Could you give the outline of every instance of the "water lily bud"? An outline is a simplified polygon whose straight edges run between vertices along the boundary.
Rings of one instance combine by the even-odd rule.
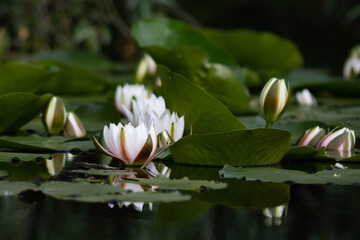
[[[316,99],[311,93],[308,89],[303,89],[303,90],[296,93],[296,99],[298,104],[301,105],[313,106],[317,105],[317,103]]]
[[[155,62],[151,56],[149,54],[145,53],[143,58],[140,61],[135,72],[135,82],[139,83],[143,83],[145,78],[148,76],[153,76],[155,75],[157,70],[157,66]]]
[[[184,115],[179,118],[177,113],[175,112],[171,113],[169,112],[171,111],[167,110],[160,116],[159,120],[161,128],[159,131],[160,132],[166,131],[175,142],[182,138],[184,130],[185,124]]]
[[[48,134],[53,135],[59,134],[63,128],[65,124],[66,120],[66,111],[65,106],[62,100],[57,97],[52,97],[48,104],[48,105],[43,114],[43,122],[48,133]]]
[[[157,138],[154,124],[153,123],[149,129],[143,122],[138,127],[133,127],[131,123],[124,126],[120,122],[118,125],[110,124],[110,127],[105,126],[103,132],[105,143],[107,150],[99,144],[99,143],[94,136],[93,140],[96,147],[105,154],[114,158],[121,160],[124,164],[129,165],[144,165],[150,161],[151,161],[157,147]]]
[[[318,126],[315,127],[307,130],[304,135],[300,140],[298,144],[300,146],[308,146],[316,148],[316,147],[321,139],[325,136],[325,130],[323,129]]]
[[[285,110],[288,104],[289,100],[289,95],[287,87],[284,79],[272,78],[267,82],[262,91],[260,97],[260,105],[263,117],[267,121],[268,125],[270,125],[278,120],[281,116]]]
[[[335,129],[329,133],[323,138],[321,140],[318,144],[317,147],[319,149],[324,146],[327,150],[334,150],[342,152],[349,152],[353,150],[355,145],[355,135],[354,131],[347,128],[342,128],[340,129],[335,131]]]
[[[356,78],[360,73],[360,45],[358,45],[353,48],[348,58],[345,62],[343,71],[343,75],[345,79],[347,79]]]
[[[132,109],[131,105],[133,99],[146,99],[150,95],[148,91],[146,90],[144,85],[135,84],[129,85],[131,84],[126,84],[123,86],[118,86],[115,93],[115,105],[118,111],[124,115],[125,115],[125,111],[124,108],[126,108],[130,110]]]
[[[64,132],[64,136],[69,137],[83,137],[87,134],[85,129],[82,123],[75,113],[71,112],[69,112],[67,118],[67,120],[65,126],[63,130]]]

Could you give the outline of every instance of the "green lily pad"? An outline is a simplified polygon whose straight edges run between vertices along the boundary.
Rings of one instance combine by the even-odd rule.
[[[0,162],[11,162],[14,158],[18,159],[22,161],[42,161],[46,159],[50,159],[51,158],[51,154],[41,154],[27,153],[9,152],[0,152]]]
[[[170,150],[175,162],[178,163],[198,165],[214,165],[218,166],[227,164],[236,165],[257,165],[270,164],[280,162],[283,157],[291,149],[290,140],[291,134],[287,131],[272,129],[256,129],[252,130],[237,130],[220,133],[204,134],[196,134],[183,137],[170,147]]]
[[[0,181],[0,196],[2,197],[11,196],[15,196],[22,192],[27,190],[36,188],[36,185],[28,182],[14,182],[4,181]]]
[[[108,176],[113,175],[132,175],[137,173],[121,170],[112,170],[94,169],[84,170],[80,169],[76,169],[76,170],[69,171],[71,172],[80,173],[88,175]]]
[[[213,181],[201,180],[190,180],[190,179],[186,177],[179,179],[169,179],[168,177],[161,175],[159,175],[152,179],[136,178],[127,178],[123,180],[122,180],[118,182],[136,183],[142,185],[147,185],[156,186],[160,189],[169,189],[184,190],[199,191],[203,190],[207,188],[215,189],[219,189],[226,188],[226,183],[221,183]]]
[[[0,149],[24,150],[37,151],[69,151],[73,149],[79,149],[84,151],[88,150],[95,149],[95,148],[91,140],[83,140],[75,138],[69,138],[58,136],[45,137],[41,137],[36,135],[26,136],[27,137],[19,136],[14,137],[10,136],[4,136],[0,137]]]
[[[28,122],[39,115],[43,110],[49,100],[53,96],[50,94],[46,94],[39,96],[29,93],[16,92],[5,94],[0,96],[0,106],[1,110],[0,115],[0,133],[14,132],[15,131]]]
[[[243,83],[245,80],[244,71],[237,65],[236,61],[230,54],[213,44],[200,33],[188,25],[180,21],[166,18],[153,18],[140,21],[133,26],[132,33],[141,47],[152,56],[157,63],[165,65],[173,71],[184,76],[202,88],[221,101],[232,112],[236,114],[246,114],[254,112],[249,108],[249,96],[246,88]]]
[[[301,67],[303,64],[303,58],[297,46],[291,41],[271,33],[265,32],[259,32],[243,29],[224,31],[213,29],[201,29],[200,32],[214,43],[226,49],[231,55],[235,57],[238,63],[243,66],[247,66],[256,70],[264,74],[266,79],[275,76],[280,76],[295,68]]]
[[[8,175],[7,171],[1,170],[0,171],[0,177],[4,177],[8,176]]]
[[[47,81],[42,83],[41,87],[38,92],[50,92],[54,94],[61,95],[77,95],[92,94],[101,93],[105,91],[108,85],[108,83],[103,77],[98,74],[91,71],[90,70],[78,65],[72,64],[71,65],[60,61],[54,60],[48,59],[50,60],[43,60],[33,61],[32,64],[42,66],[50,71],[54,73]]]
[[[360,169],[349,169],[329,170],[325,170],[319,171],[315,173],[310,174],[305,172],[294,170],[279,169],[267,167],[246,168],[240,167],[233,167],[226,164],[223,169],[219,171],[220,175],[226,178],[232,178],[241,179],[245,178],[249,181],[253,181],[260,180],[264,182],[272,182],[281,183],[289,181],[294,182],[300,184],[326,184],[330,183],[342,185],[350,185],[359,182],[360,174]]]
[[[175,73],[170,72],[170,70],[165,67],[160,65],[158,68],[159,75],[162,81],[161,94],[164,98],[169,109],[185,116],[185,127],[188,133],[191,128],[193,133],[199,133],[222,132],[237,129],[246,129],[246,127],[221,103],[213,97],[180,75]]]
[[[13,63],[11,64],[6,64],[0,65],[0,95],[12,92],[31,92],[33,93],[38,91],[42,85],[44,81],[51,77],[54,74],[39,66],[31,65],[29,64]]]

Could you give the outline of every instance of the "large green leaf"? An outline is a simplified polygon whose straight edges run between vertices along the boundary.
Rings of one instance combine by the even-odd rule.
[[[42,66],[54,73],[47,81],[43,82],[39,91],[42,92],[50,92],[54,94],[65,95],[77,95],[92,94],[104,92],[108,84],[104,78],[98,74],[91,71],[81,66],[73,64],[71,65],[60,61],[54,60],[38,60],[31,63]]]
[[[41,162],[45,160],[46,159],[50,159],[52,155],[48,154],[41,154],[27,153],[9,152],[0,152],[0,162],[10,162],[15,159],[15,161],[32,161]]]
[[[186,136],[179,140],[169,148],[176,163],[180,163],[198,165],[214,165],[218,166],[227,164],[234,165],[257,165],[270,164],[279,162],[290,149],[290,133],[286,131],[273,129],[257,129],[253,130],[236,130],[222,133],[200,134]]]
[[[12,64],[6,64],[0,65],[0,95],[7,93],[14,92],[35,92],[39,90],[44,82],[51,77],[55,73],[52,73],[40,66],[38,66],[27,64],[14,63]]]
[[[165,176],[161,175],[159,175],[154,178],[150,179],[138,178],[127,178],[123,180],[119,181],[120,182],[135,183],[143,185],[147,185],[156,186],[160,189],[164,189],[167,190],[171,189],[180,190],[186,190],[199,191],[203,190],[207,188],[215,189],[219,189],[226,188],[226,183],[219,183],[214,181],[200,180],[190,180],[190,179],[186,177],[179,179],[170,179]]]
[[[46,94],[39,96],[29,93],[16,92],[14,93],[10,93],[0,96],[0,110],[1,108],[0,117],[0,133],[13,132],[23,125],[39,115],[43,110],[45,106],[49,100],[52,96],[51,94]]]
[[[79,140],[76,138],[69,138],[58,136],[45,137],[41,137],[36,135],[26,136],[27,137],[17,136],[14,137],[10,136],[4,136],[0,137],[0,149],[7,149],[36,151],[44,151],[48,152],[57,151],[69,151],[73,149],[79,149],[85,151],[95,148],[91,140]]]
[[[246,127],[237,119],[231,113],[225,106],[213,97],[180,75],[172,72],[164,66],[159,66],[158,72],[162,82],[161,94],[165,99],[168,108],[179,113],[177,114],[185,116],[185,121],[187,132],[191,129],[193,133],[203,133],[220,132],[238,129],[245,129]]]
[[[350,185],[359,182],[360,173],[360,169],[350,169],[328,170],[324,170],[311,174],[300,171],[292,170],[280,169],[265,167],[250,168],[234,167],[227,165],[225,165],[223,169],[218,173],[225,178],[232,178],[241,179],[245,178],[249,181],[253,181],[260,180],[266,182],[275,182],[280,183],[290,181],[301,184],[322,184],[333,183],[341,185]]]
[[[199,86],[207,91],[222,102],[233,112],[237,114],[244,114],[252,112],[249,106],[249,98],[247,90],[242,81],[244,78],[242,71],[236,64],[235,59],[229,54],[212,44],[194,29],[182,22],[164,18],[154,18],[152,19],[138,22],[133,29],[133,34],[139,43],[155,60],[159,64],[164,64],[173,71],[179,73],[195,83]],[[159,29],[166,29],[157,34],[153,33]]]
[[[300,67],[303,65],[303,58],[299,50],[294,43],[287,39],[278,36],[272,33],[264,32],[259,32],[243,29],[238,30],[224,31],[212,29],[200,29],[201,33],[217,45],[222,47],[235,57],[238,63],[243,66],[247,66],[257,70],[265,74],[265,78],[269,78],[275,76],[282,76],[292,69]]]

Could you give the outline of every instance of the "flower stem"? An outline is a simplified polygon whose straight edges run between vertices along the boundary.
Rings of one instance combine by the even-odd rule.
[[[267,122],[266,124],[266,128],[272,128],[272,124],[274,123],[271,122]]]

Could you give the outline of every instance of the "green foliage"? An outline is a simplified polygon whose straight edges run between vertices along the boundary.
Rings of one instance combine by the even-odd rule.
[[[0,133],[6,133],[13,132],[20,128],[20,127],[34,118],[40,114],[43,110],[49,100],[53,96],[50,94],[45,94],[41,96],[38,96],[31,93],[14,92],[6,94],[0,96],[0,109],[3,109],[0,113]]]
[[[324,170],[311,174],[300,171],[283,169],[269,168],[270,167],[265,168],[261,167],[257,168],[251,168],[233,167],[226,164],[223,169],[219,173],[225,178],[234,178],[239,179],[246,178],[247,181],[253,181],[260,180],[266,182],[275,182],[280,183],[290,181],[301,184],[322,184],[333,183],[341,185],[349,185],[359,182],[360,169],[330,170]]]
[[[253,130],[237,130],[220,133],[202,134],[197,134],[184,137],[171,146],[170,150],[175,162],[178,163],[198,165],[211,165],[220,166],[225,164],[236,165],[257,165],[270,164],[279,162],[290,149],[290,133],[286,131],[271,129],[257,129]]]
[[[186,130],[189,131],[191,128],[193,133],[203,133],[220,132],[238,129],[247,129],[244,125],[232,115],[226,107],[209,94],[180,75],[172,72],[164,66],[159,66],[159,75],[162,81],[161,94],[165,99],[167,107],[173,111],[175,111],[180,115],[184,115],[185,117]]]
[[[140,21],[133,27],[132,33],[142,48],[152,55],[152,56],[158,64],[164,64],[173,71],[183,75],[207,91],[222,102],[234,113],[239,114],[251,113],[247,90],[243,84],[244,80],[243,71],[237,64],[235,59],[225,51],[216,46],[194,29],[182,22],[165,18],[151,18],[151,19]]]
[[[242,66],[246,66],[256,70],[264,75],[264,78],[267,80],[272,77],[280,77],[288,73],[292,69],[301,67],[303,64],[303,58],[299,50],[294,43],[287,39],[282,38],[272,33],[262,32],[258,32],[244,29],[228,31],[224,31],[212,29],[201,29],[200,32],[215,44],[227,50],[237,61]]]

